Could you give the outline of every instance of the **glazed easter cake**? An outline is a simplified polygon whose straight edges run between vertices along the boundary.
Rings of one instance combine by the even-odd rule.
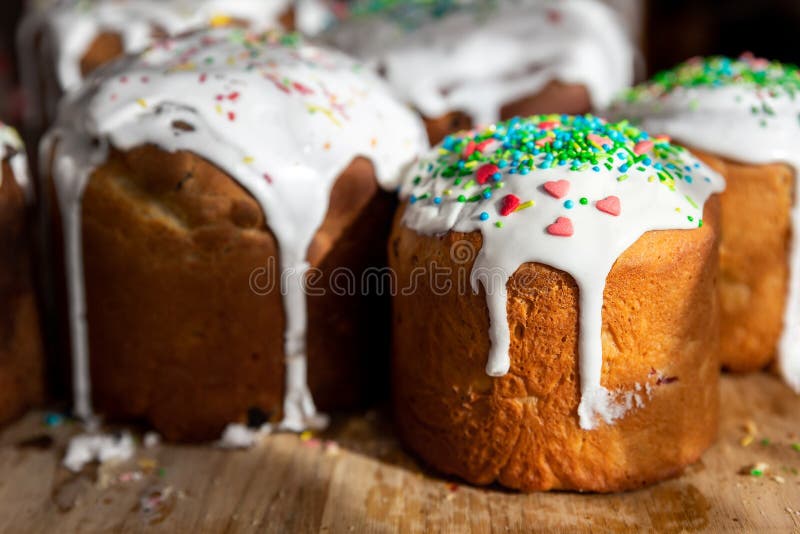
[[[714,285],[717,269],[718,203],[713,196],[724,188],[724,181],[684,149],[623,123],[606,123],[595,117],[550,115],[519,119],[447,137],[408,173],[401,190],[407,201],[396,219],[390,243],[390,263],[401,281],[415,279],[415,291],[399,292],[393,303],[394,325],[393,384],[395,410],[401,436],[410,447],[435,468],[481,485],[493,482],[527,491],[553,489],[612,491],[630,489],[671,476],[698,458],[715,437],[718,408],[718,316]],[[413,273],[445,268],[444,281]]]
[[[583,113],[606,106],[617,92],[633,83],[634,47],[616,12],[596,0],[512,0],[508,1],[404,2],[355,2],[351,4],[349,17],[322,37],[355,57],[367,61],[381,72],[400,97],[415,107],[425,119],[431,142],[436,143],[448,133],[497,120],[539,113]]]
[[[688,146],[726,177],[729,187],[721,197],[722,215],[721,269],[719,286],[722,315],[722,363],[729,369],[743,371],[760,369],[776,358],[786,380],[796,391],[800,390],[800,222],[796,177],[800,162],[800,73],[796,67],[745,55],[738,59],[721,57],[695,58],[632,90],[613,107],[614,114],[631,117],[651,131],[664,133]]]
[[[33,405],[43,400],[43,376],[41,343],[36,303],[30,270],[30,238],[26,208],[32,194],[24,148],[18,134],[11,128],[0,122],[0,362],[0,424],[18,416]]]
[[[95,411],[117,419],[146,419],[169,439],[204,440],[217,438],[228,423],[274,423],[292,431],[322,425],[325,419],[316,412],[316,403],[328,408],[352,405],[361,401],[388,330],[388,305],[360,292],[337,291],[329,274],[336,269],[359,275],[369,268],[385,265],[385,249],[400,172],[427,145],[423,125],[369,70],[338,52],[307,44],[297,34],[255,34],[236,29],[216,29],[168,40],[138,56],[129,57],[96,74],[62,106],[58,122],[45,141],[43,166],[52,158],[51,170],[63,234],[76,412],[87,419]]]
[[[160,37],[176,35],[207,26],[246,25],[256,29],[267,30],[283,24],[291,24],[291,0],[127,0],[29,0],[27,7],[27,14],[18,31],[23,83],[33,104],[27,109],[32,126],[46,126],[55,115],[57,104],[62,94],[79,86],[86,75],[106,63],[124,54],[141,51]]]

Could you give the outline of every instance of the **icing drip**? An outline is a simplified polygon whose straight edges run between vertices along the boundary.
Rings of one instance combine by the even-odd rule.
[[[293,431],[325,423],[318,415],[306,383],[306,301],[302,280],[307,269],[306,252],[326,213],[332,184],[356,156],[372,160],[381,187],[396,189],[401,171],[427,145],[420,119],[394,99],[380,80],[351,59],[334,51],[303,43],[297,35],[253,34],[234,29],[215,29],[165,41],[138,57],[129,57],[91,77],[82,89],[67,98],[56,125],[46,138],[42,155],[55,154],[53,174],[64,224],[71,307],[76,413],[87,418],[91,413],[86,315],[81,245],[81,197],[92,171],[106,160],[110,146],[125,150],[152,143],[169,152],[188,150],[218,165],[259,202],[279,246],[282,272],[291,274],[283,291],[285,312],[286,393],[282,426]],[[173,125],[183,123],[193,126],[191,132]]]
[[[154,30],[159,29],[173,36],[210,25],[226,25],[235,20],[247,22],[254,29],[269,29],[279,26],[278,19],[290,8],[291,0],[133,0],[41,0],[28,3],[28,13],[19,30],[19,48],[24,56],[21,60],[23,84],[37,102],[43,101],[38,93],[41,82],[47,84],[44,90],[50,117],[55,115],[55,107],[61,94],[77,87],[82,82],[81,60],[97,37],[104,32],[119,33],[126,53],[139,52],[154,42]],[[55,64],[57,81],[41,80],[42,73],[37,72],[36,39],[41,32],[42,48],[47,50]]]
[[[634,50],[626,31],[611,8],[593,0],[512,0],[504,2],[447,2],[449,9],[437,10],[426,3],[412,5],[404,4],[396,10],[371,11],[372,2],[365,2],[364,14],[359,17],[358,2],[353,8],[355,15],[321,37],[384,71],[388,81],[403,99],[412,104],[426,117],[438,117],[456,109],[468,113],[478,125],[498,120],[503,105],[537,93],[552,80],[586,85],[595,107],[605,107],[616,93],[633,82]]]
[[[476,293],[481,283],[486,291],[489,314],[491,347],[486,369],[490,376],[503,376],[510,368],[506,283],[524,262],[543,263],[571,274],[579,287],[579,360],[581,400],[578,412],[582,429],[594,429],[601,419],[609,423],[625,414],[626,402],[616,403],[616,395],[601,385],[602,357],[602,307],[606,277],[619,256],[649,230],[698,228],[702,223],[703,206],[710,195],[724,189],[724,181],[685,150],[624,123],[610,124],[591,116],[579,117],[553,115],[516,119],[481,130],[449,136],[408,174],[401,192],[410,199],[403,223],[420,234],[435,235],[450,232],[482,232],[483,244],[472,271],[472,285]]]
[[[28,201],[32,200],[33,192],[32,183],[29,176],[28,166],[23,143],[18,133],[12,128],[6,125],[0,121],[0,162],[5,161],[8,157],[8,163],[16,181],[23,190]],[[3,181],[3,173],[1,165],[0,167],[0,187],[2,187]]]
[[[631,90],[611,108],[611,114],[633,118],[649,131],[666,134],[683,143],[733,160],[754,164],[783,162],[794,168],[796,177],[800,175],[800,74],[795,67],[746,55],[737,60],[721,57],[695,58],[670,71],[659,74],[652,81]],[[785,380],[795,391],[800,392],[800,195],[795,187],[795,197],[791,217],[793,228],[789,264],[789,290],[784,317],[784,327],[778,350],[779,363]]]

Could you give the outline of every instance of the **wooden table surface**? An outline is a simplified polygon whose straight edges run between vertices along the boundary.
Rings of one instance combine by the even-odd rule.
[[[225,451],[206,446],[175,446],[139,447],[135,458],[122,464],[88,467],[75,476],[59,465],[69,436],[78,430],[77,424],[45,425],[43,413],[33,413],[0,434],[0,532],[435,532],[619,531],[624,532],[767,531],[800,532],[800,399],[768,374],[745,377],[727,377],[722,381],[723,415],[718,443],[681,477],[641,491],[609,496],[562,493],[523,495],[492,488],[472,488],[427,472],[398,446],[386,416],[378,412],[335,418],[332,429],[322,436],[272,435],[256,448],[246,451]],[[761,476],[742,474],[742,470],[760,462],[768,465]]]

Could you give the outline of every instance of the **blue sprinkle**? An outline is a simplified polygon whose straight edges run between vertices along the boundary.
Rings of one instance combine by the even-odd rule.
[[[502,178],[502,174],[498,172],[499,173],[495,173],[492,175],[492,179],[495,181],[500,181]]]
[[[492,197],[492,193],[490,189],[489,191],[488,189],[483,192],[483,196],[485,199],[489,199]]]
[[[629,169],[629,165],[626,163],[624,164],[619,166],[619,171],[624,173],[625,172]]]
[[[489,214],[485,211],[480,214],[480,220],[485,221],[489,219]]]
[[[594,172],[600,172],[600,167],[596,166],[592,167],[592,169]]]
[[[437,205],[441,204],[442,200],[442,198],[437,196],[438,197],[434,197],[433,202]]]
[[[574,207],[574,203],[572,200],[568,200],[564,202],[564,207],[567,209],[571,209]]]
[[[410,204],[414,204],[417,202],[417,198],[415,195],[411,195],[410,199],[409,197],[409,202]]]

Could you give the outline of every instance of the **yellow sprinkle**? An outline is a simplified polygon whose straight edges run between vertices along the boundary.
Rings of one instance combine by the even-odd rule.
[[[215,107],[215,109],[218,114],[222,114],[223,113],[222,106],[218,104]]]
[[[156,460],[148,458],[141,458],[138,463],[140,468],[144,470],[154,470],[157,466]]]
[[[310,431],[305,431],[300,434],[300,438],[302,441],[306,441],[310,440],[313,436],[312,432]]]
[[[516,211],[514,212],[519,211],[535,206],[535,202],[533,200],[529,200],[519,205],[515,210]]]
[[[254,158],[250,156],[248,156],[244,158],[244,163],[249,164],[250,164],[254,162]]]
[[[451,189],[447,189],[443,191],[443,195],[448,196],[452,194],[452,190]]]
[[[212,27],[216,27],[227,26],[231,24],[233,20],[230,16],[221,13],[213,15],[209,22]]]
[[[650,175],[652,176],[648,177],[648,182],[652,183],[653,182],[656,180],[655,176]]]
[[[681,212],[681,208],[679,207],[677,207],[676,206],[675,211],[679,213]]]
[[[747,435],[741,439],[740,444],[744,447],[746,447],[750,445],[754,440],[754,436],[752,435]]]
[[[137,102],[141,107],[145,108],[147,107],[147,103],[144,99],[140,98],[136,100],[138,101]]]
[[[324,145],[324,149],[326,150],[330,150],[331,146],[331,144],[330,142],[326,142]]]
[[[235,65],[236,63],[236,58],[233,56],[231,56],[227,58],[227,64],[231,66]]]
[[[377,142],[377,138],[372,138],[371,141],[371,145],[373,148],[377,146],[378,140]]]

